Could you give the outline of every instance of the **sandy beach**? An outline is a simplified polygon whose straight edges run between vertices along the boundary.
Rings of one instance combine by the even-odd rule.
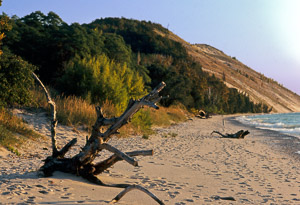
[[[115,136],[109,143],[123,151],[129,151],[154,149],[154,156],[138,157],[139,167],[134,167],[125,162],[119,162],[106,173],[98,176],[102,181],[109,184],[121,183],[138,184],[148,189],[166,204],[284,204],[300,204],[300,167],[299,163],[300,155],[295,152],[300,150],[300,144],[298,139],[274,132],[247,127],[235,121],[229,116],[215,116],[206,120],[194,118],[182,123],[166,128],[157,128],[157,134],[153,135],[148,139],[144,139],[140,136],[119,139]],[[54,176],[46,178],[38,176],[37,170],[43,164],[42,160],[51,154],[51,146],[49,134],[49,121],[44,113],[27,113],[23,114],[19,112],[29,124],[34,129],[45,135],[48,139],[37,142],[29,142],[19,151],[23,154],[19,157],[1,149],[0,154],[0,204],[107,204],[123,189],[103,187],[94,185],[79,177],[55,171]],[[57,138],[59,144],[63,145],[74,137],[78,137],[78,144],[70,151],[69,156],[76,154],[85,141],[86,133],[75,131],[69,127],[58,125]],[[121,199],[117,204],[158,204],[143,192],[135,190],[130,192]],[[230,139],[220,138],[217,134],[210,135],[215,130],[224,133],[234,133],[242,129],[248,129],[251,133],[244,139]],[[106,152],[99,157],[99,161],[109,157],[110,153]]]

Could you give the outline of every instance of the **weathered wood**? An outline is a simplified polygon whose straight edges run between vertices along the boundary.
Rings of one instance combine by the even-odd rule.
[[[117,162],[123,160],[123,159],[119,157],[115,154],[116,155],[113,155],[107,159],[101,162],[100,162],[94,166],[95,168],[94,175],[97,175],[101,173],[105,170],[106,170],[112,166]],[[131,157],[136,156],[152,156],[153,154],[153,150],[144,150],[142,151],[126,152],[127,155]]]
[[[138,162],[136,161],[132,158],[126,154],[122,152],[116,148],[106,143],[102,143],[104,144],[101,144],[101,149],[105,149],[116,154],[116,156],[117,156],[122,159],[126,161],[130,164],[134,166],[138,166]]]
[[[53,157],[59,158],[63,158],[68,151],[69,151],[71,147],[75,145],[77,142],[77,138],[73,138],[70,142],[65,145],[60,151],[59,150],[55,156],[53,153]]]
[[[221,137],[226,138],[231,138],[240,139],[244,139],[246,135],[248,135],[250,132],[248,130],[244,131],[245,130],[242,130],[238,131],[238,132],[234,134],[230,134],[226,133],[225,135],[217,131],[213,131],[211,134],[215,133],[220,135]]]
[[[108,119],[104,118],[102,113],[101,108],[97,108],[97,118],[96,122],[93,127],[91,136],[82,151],[75,157],[79,160],[79,164],[84,165],[91,163],[95,158],[97,156],[98,152],[102,150],[101,144],[107,142],[123,125],[127,124],[134,114],[145,105],[153,107],[157,109],[159,108],[156,104],[162,97],[159,96],[159,92],[164,88],[166,84],[162,82],[152,91],[149,94],[138,100],[130,100],[126,109],[120,117]],[[103,133],[100,132],[100,127],[108,124],[107,123],[113,124]]]
[[[140,186],[136,185],[132,185],[130,186],[129,186],[117,195],[110,203],[115,203],[119,201],[124,195],[130,191],[135,190],[133,189],[137,189],[144,192],[145,193],[155,200],[158,204],[163,205],[165,204],[153,194],[146,189]]]
[[[112,187],[127,188],[116,197],[113,201],[117,201],[128,192],[133,189],[137,189],[146,193],[160,204],[164,204],[156,196],[141,186],[124,184],[106,184],[96,177],[96,176],[112,166],[114,164],[119,161],[124,160],[134,166],[138,166],[138,162],[132,156],[146,156],[153,155],[153,150],[129,152],[125,153],[106,143],[114,134],[118,133],[118,129],[129,122],[133,115],[140,109],[145,106],[149,106],[156,109],[160,108],[155,104],[163,98],[159,96],[159,92],[167,85],[163,82],[160,84],[147,95],[138,100],[130,100],[126,109],[122,115],[117,118],[105,118],[101,107],[96,107],[97,118],[92,130],[91,136],[86,138],[86,143],[80,152],[71,158],[65,158],[65,154],[69,151],[70,148],[76,144],[77,139],[72,140],[59,151],[58,151],[56,143],[56,128],[57,124],[56,113],[56,106],[49,93],[46,88],[37,76],[33,73],[34,78],[39,82],[44,91],[51,109],[51,127],[52,151],[52,156],[47,157],[44,161],[44,164],[39,171],[43,172],[44,176],[51,176],[53,172],[58,171],[75,174],[81,176],[89,181],[98,185]],[[99,152],[105,149],[113,153],[114,153],[111,157],[95,165],[93,162],[98,155],[99,157]],[[111,125],[105,132],[101,132],[101,127]]]
[[[52,118],[51,123],[51,134],[52,146],[52,150],[53,156],[54,156],[58,155],[58,151],[56,143],[56,128],[58,121],[57,123],[56,114],[56,105],[54,101],[52,100],[50,95],[46,88],[42,82],[35,73],[32,73],[33,76],[38,82],[43,89],[45,93],[47,100],[47,101],[50,106]]]

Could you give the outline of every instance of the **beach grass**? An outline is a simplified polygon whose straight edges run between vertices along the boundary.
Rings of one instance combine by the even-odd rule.
[[[17,154],[19,154],[17,148],[23,143],[27,140],[29,139],[34,140],[38,138],[43,137],[41,135],[26,126],[26,123],[21,119],[16,116],[15,116],[7,110],[5,109],[1,109],[0,112],[0,144],[4,147],[5,147],[9,150]]]
[[[174,106],[171,106],[167,108],[160,106],[160,109],[157,110],[149,108],[144,108],[137,112],[133,117],[130,123],[120,129],[120,136],[126,136],[139,134],[143,135],[144,134],[149,135],[154,133],[151,127],[163,127],[186,120],[189,113],[182,105],[178,105]],[[56,95],[54,98],[56,105],[58,122],[64,125],[73,126],[77,128],[81,127],[89,131],[92,127],[95,122],[96,118],[95,105],[91,104],[83,98],[74,96],[64,96]],[[36,88],[31,90],[32,94],[34,100],[31,107],[42,107],[45,109],[49,110],[46,98],[43,92],[40,89]],[[106,101],[100,105],[104,113],[104,116],[108,118],[113,117],[117,117],[118,112],[115,106],[109,101]],[[52,89],[49,90],[55,95],[55,91],[51,91]]]

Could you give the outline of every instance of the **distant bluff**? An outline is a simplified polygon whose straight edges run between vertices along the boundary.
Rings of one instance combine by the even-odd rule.
[[[250,68],[235,58],[227,55],[223,52],[209,45],[203,44],[190,44],[174,34],[170,33],[169,37],[181,43],[186,47],[188,52],[193,58],[193,59],[201,64],[203,70],[211,74],[224,81],[227,86],[231,88],[235,88],[239,90],[239,92],[247,94],[254,103],[263,103],[273,108],[272,112],[284,113],[287,112],[300,112],[300,96],[279,84],[279,83]]]

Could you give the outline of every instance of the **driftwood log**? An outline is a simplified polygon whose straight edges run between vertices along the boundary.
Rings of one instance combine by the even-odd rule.
[[[206,119],[211,117],[210,116],[209,113],[207,113],[203,110],[199,110],[198,115],[195,116],[202,119]]]
[[[215,133],[220,135],[221,137],[226,138],[231,138],[240,139],[244,139],[246,135],[248,135],[250,132],[248,130],[244,131],[245,130],[242,130],[238,131],[238,132],[234,134],[230,134],[226,133],[225,135],[217,131],[213,131],[211,134]]]
[[[37,80],[44,91],[51,109],[51,130],[52,152],[52,156],[47,157],[44,161],[44,165],[38,170],[46,177],[51,176],[56,171],[74,174],[82,177],[95,184],[103,186],[125,188],[122,192],[115,197],[111,202],[113,203],[119,200],[128,192],[134,189],[140,190],[144,192],[154,199],[158,204],[165,204],[146,189],[138,185],[118,184],[109,185],[102,182],[97,176],[112,166],[117,162],[123,160],[134,166],[138,166],[138,162],[132,157],[137,156],[146,156],[153,155],[153,150],[147,150],[128,152],[125,153],[112,146],[107,143],[112,136],[113,135],[118,133],[118,129],[129,122],[133,115],[144,106],[149,106],[159,110],[159,107],[155,104],[163,98],[158,93],[167,85],[163,82],[161,83],[147,95],[138,100],[130,100],[127,108],[122,115],[116,118],[111,118],[109,119],[104,117],[101,107],[96,107],[97,118],[95,123],[92,128],[92,132],[90,137],[87,137],[86,144],[78,154],[70,158],[65,158],[65,154],[70,150],[70,148],[76,144],[77,139],[75,138],[65,145],[62,149],[58,150],[56,142],[56,128],[57,124],[56,113],[56,106],[46,88],[37,76],[33,73],[34,78]],[[93,162],[102,150],[107,150],[113,153],[113,155],[104,161],[94,164]],[[102,126],[110,126],[105,132],[101,132]]]

